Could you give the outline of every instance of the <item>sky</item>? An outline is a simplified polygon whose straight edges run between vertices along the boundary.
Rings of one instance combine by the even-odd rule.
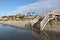
[[[33,12],[43,13],[48,10],[51,10],[60,9],[60,0],[0,0],[0,16],[9,15],[17,14],[18,13],[26,13],[30,11],[32,12],[35,11]]]

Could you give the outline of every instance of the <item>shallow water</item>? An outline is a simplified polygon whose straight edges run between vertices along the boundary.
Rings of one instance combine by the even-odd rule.
[[[16,28],[12,26],[4,25],[0,24],[0,40],[40,40],[39,33],[38,35],[35,31],[29,30],[27,30]]]

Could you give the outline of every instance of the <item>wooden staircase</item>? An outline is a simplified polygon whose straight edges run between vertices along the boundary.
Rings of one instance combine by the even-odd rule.
[[[47,24],[51,19],[54,19],[55,15],[60,15],[60,12],[58,12],[52,11],[54,12],[49,12],[42,21],[39,21],[39,17],[36,18],[34,22],[36,24],[32,25],[35,26],[37,29],[39,26],[40,30],[43,30]]]
[[[54,19],[55,15],[51,14],[53,16],[50,18],[49,16],[50,14],[48,14],[40,23],[41,27],[40,25],[40,30],[43,30],[44,28],[50,20],[51,19],[53,19]]]

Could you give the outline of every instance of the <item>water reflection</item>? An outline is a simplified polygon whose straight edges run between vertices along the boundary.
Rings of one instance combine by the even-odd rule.
[[[38,36],[39,38],[39,35],[35,32],[30,30],[25,30],[13,27],[6,25],[2,26],[4,25],[0,24],[0,40],[39,40]],[[33,34],[31,33],[33,32]],[[34,37],[34,35],[35,35],[35,36]]]

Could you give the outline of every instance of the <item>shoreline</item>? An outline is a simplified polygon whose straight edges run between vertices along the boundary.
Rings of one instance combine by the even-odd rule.
[[[44,30],[45,31],[45,34],[43,32],[40,32],[39,30],[33,30],[25,27],[25,24],[28,24],[29,22],[32,22],[32,21],[23,21],[23,22],[22,21],[0,21],[1,24],[5,24],[10,26],[15,27],[20,29],[23,29],[23,30],[32,30],[33,33],[32,34],[34,34],[34,32],[33,31],[35,31],[40,36],[42,37],[43,36],[43,38],[40,38],[44,40],[51,40],[51,39],[60,39],[60,36],[59,35],[60,35],[60,32],[57,32],[57,31],[52,31],[52,30]],[[41,35],[41,33],[43,34]],[[47,34],[46,36],[45,34]],[[22,25],[21,25],[22,22]],[[20,25],[19,24],[20,24]],[[23,26],[23,27],[22,27]]]
[[[0,21],[0,24],[2,24],[2,25],[9,25],[9,26],[13,26],[18,28],[30,29],[30,24],[31,24],[31,28],[33,26],[34,22],[33,21]],[[30,23],[30,24],[29,23]]]

